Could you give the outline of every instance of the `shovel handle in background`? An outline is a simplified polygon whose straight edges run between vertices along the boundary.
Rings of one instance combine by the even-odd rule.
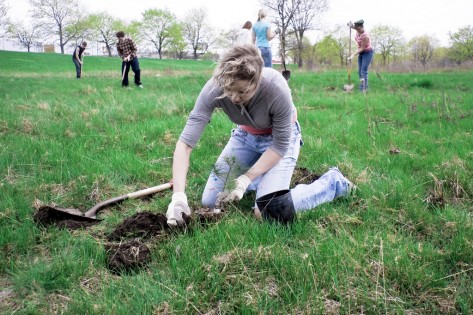
[[[90,218],[96,218],[96,216],[100,210],[108,206],[118,204],[126,200],[131,199],[135,199],[146,196],[168,189],[172,188],[172,182],[144,189],[106,200],[97,204],[91,208],[86,212],[85,212],[84,216]]]
[[[349,27],[349,56],[351,56],[351,33],[352,29],[353,28]],[[348,72],[348,84],[351,85],[351,58],[350,60],[350,65]]]
[[[284,70],[283,70],[282,74],[283,76],[286,80],[287,81],[289,80],[290,76],[290,72],[291,71],[287,70],[285,62],[285,60],[282,61],[282,62]]]

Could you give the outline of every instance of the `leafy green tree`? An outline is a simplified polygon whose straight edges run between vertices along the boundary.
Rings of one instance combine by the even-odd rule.
[[[142,15],[141,34],[143,35],[144,41],[152,44],[156,49],[158,53],[159,59],[162,59],[162,49],[168,46],[171,40],[173,27],[178,23],[176,16],[166,9],[150,9],[145,11]]]
[[[185,54],[185,49],[187,45],[184,38],[182,25],[180,23],[176,23],[169,29],[170,35],[169,44],[168,46],[170,51],[173,55],[173,58],[178,59],[180,60],[184,58]]]
[[[450,32],[449,34],[452,45],[450,51],[451,58],[459,64],[464,61],[469,60],[473,60],[473,26],[466,26],[459,29],[457,32],[453,33]]]
[[[385,25],[378,25],[373,28],[370,32],[372,45],[375,51],[381,55],[381,59],[382,65],[389,64],[389,58],[395,55],[396,51],[400,50],[404,42],[404,39],[402,35],[402,31],[396,27]]]
[[[331,65],[335,63],[336,60],[338,60],[338,56],[339,46],[336,40],[330,35],[324,37],[321,41],[315,44],[316,56],[318,63]]]
[[[44,35],[54,37],[58,40],[61,51],[64,55],[64,48],[69,42],[74,40],[84,34],[79,34],[85,29],[79,24],[83,22],[83,14],[78,4],[78,1],[72,0],[29,0],[32,7],[32,17],[36,20]]]
[[[108,54],[108,56],[112,57],[112,52],[117,40],[116,36],[116,32],[125,28],[125,23],[120,20],[115,18],[106,12],[100,12],[102,13],[93,14],[88,17],[88,21],[91,31],[91,39],[97,42],[104,44]]]

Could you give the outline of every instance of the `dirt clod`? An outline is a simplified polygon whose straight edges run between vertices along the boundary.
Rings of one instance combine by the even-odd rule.
[[[215,222],[220,220],[224,214],[223,210],[217,209],[204,208],[200,208],[195,211],[195,214],[200,223],[208,223]]]
[[[149,212],[141,212],[133,215],[122,222],[107,238],[109,241],[120,240],[121,238],[140,237],[148,237],[155,236],[160,234],[169,228],[165,214],[156,214]]]
[[[149,248],[144,244],[137,240],[134,240],[129,242],[116,245],[117,244],[109,244],[105,245],[107,264],[108,269],[114,273],[119,274],[123,272],[127,272],[132,271],[145,266],[151,261],[151,254]]]

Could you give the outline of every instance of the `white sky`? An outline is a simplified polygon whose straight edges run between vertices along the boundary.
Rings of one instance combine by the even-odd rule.
[[[335,0],[329,0],[329,11],[323,15],[324,28],[330,29],[339,24],[345,24],[349,21],[364,19],[367,31],[374,26],[382,24],[400,28],[407,40],[419,35],[432,35],[439,39],[441,44],[445,46],[449,45],[448,32],[456,32],[459,28],[473,24],[473,0]],[[125,20],[140,19],[143,11],[153,8],[167,8],[181,19],[189,9],[202,7],[207,9],[210,24],[216,29],[228,29],[232,27],[240,27],[246,20],[255,21],[259,7],[259,0],[122,0],[77,0],[89,12],[107,11],[114,16]],[[21,20],[28,16],[29,0],[6,0],[10,8],[8,15],[14,19]],[[320,38],[321,34],[311,34],[312,42]]]

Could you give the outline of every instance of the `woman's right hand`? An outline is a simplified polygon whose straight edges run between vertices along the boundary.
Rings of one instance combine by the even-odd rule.
[[[187,217],[191,215],[191,210],[187,202],[187,195],[183,192],[174,192],[172,198],[172,200],[168,207],[166,214],[167,222],[169,226],[173,226],[182,225],[185,223],[183,216],[184,213]]]

